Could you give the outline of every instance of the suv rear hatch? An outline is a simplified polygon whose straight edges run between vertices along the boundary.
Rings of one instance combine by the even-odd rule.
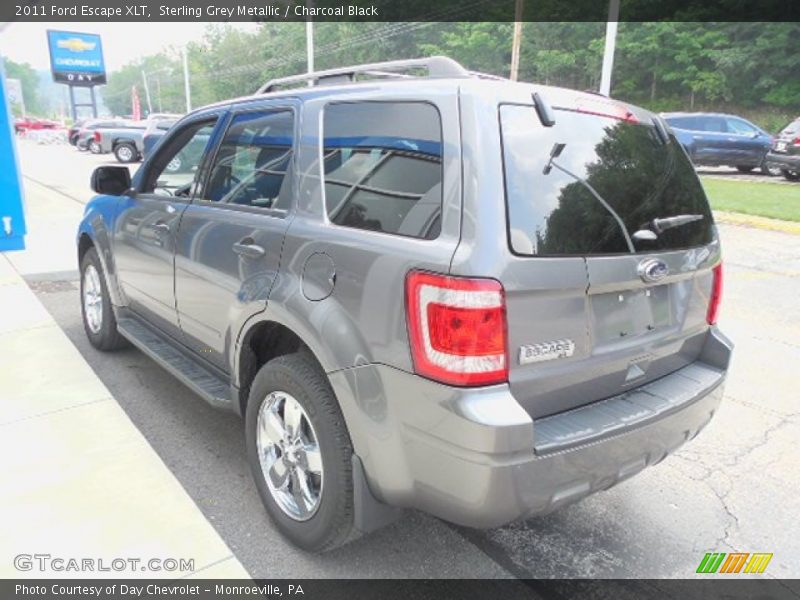
[[[772,151],[779,154],[800,154],[800,119],[796,119],[781,130],[774,140],[773,144]]]
[[[509,383],[514,396],[533,417],[546,416],[622,393],[688,365],[698,357],[708,330],[707,314],[719,252],[712,216],[705,194],[688,157],[667,126],[651,113],[604,98],[571,92],[542,90],[549,99],[556,124],[546,127],[547,119],[537,113],[536,104],[499,104],[499,120],[502,139],[509,248],[515,257],[501,278],[507,297]]]

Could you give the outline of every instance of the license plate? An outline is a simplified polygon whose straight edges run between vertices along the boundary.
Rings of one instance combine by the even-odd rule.
[[[775,150],[779,152],[783,152],[786,151],[787,143],[785,142],[777,142],[776,145]]]

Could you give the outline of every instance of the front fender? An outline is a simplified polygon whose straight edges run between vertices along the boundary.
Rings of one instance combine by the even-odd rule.
[[[77,249],[81,249],[81,240],[87,235],[98,254],[104,272],[106,284],[112,304],[116,306],[126,306],[127,302],[119,284],[112,250],[113,246],[113,232],[119,198],[111,196],[96,196],[86,206],[84,215],[79,225],[76,239]],[[80,250],[77,258],[80,264]]]

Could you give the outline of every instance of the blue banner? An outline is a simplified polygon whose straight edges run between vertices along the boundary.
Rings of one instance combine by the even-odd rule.
[[[89,86],[106,83],[106,78],[101,39],[97,34],[47,30],[50,55],[51,69],[54,81],[67,84]]]
[[[19,250],[24,249],[24,237],[26,230],[24,215],[21,179],[17,157],[12,116],[6,93],[6,81],[2,58],[0,58],[0,251]]]

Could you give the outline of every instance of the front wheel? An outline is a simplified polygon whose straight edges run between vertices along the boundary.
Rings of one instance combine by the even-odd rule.
[[[175,173],[180,171],[183,165],[183,162],[180,156],[181,155],[177,155],[171,159],[166,166],[165,170],[170,173]]]
[[[252,384],[246,412],[246,440],[248,460],[262,501],[279,530],[296,545],[309,551],[326,551],[344,544],[354,536],[354,510],[352,468],[352,447],[345,422],[327,377],[312,357],[305,352],[277,357],[262,366]]]
[[[91,247],[84,255],[81,261],[81,283],[80,287],[82,318],[85,332],[90,342],[95,348],[105,351],[114,350],[126,346],[126,340],[119,334],[116,321],[104,277],[102,265],[95,249]]]
[[[781,169],[781,173],[786,180],[791,181],[796,181],[800,180],[800,171],[793,171],[786,169]]]
[[[133,163],[138,157],[138,153],[134,144],[126,142],[117,145],[113,151],[118,162],[123,163]]]

